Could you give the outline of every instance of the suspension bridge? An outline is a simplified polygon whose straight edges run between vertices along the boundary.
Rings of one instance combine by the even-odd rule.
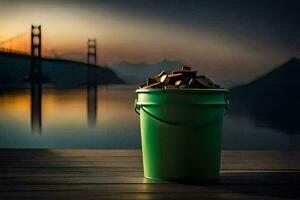
[[[29,33],[24,32],[19,34],[18,34],[5,40],[0,41],[0,52],[11,53],[16,54],[29,55]]]
[[[0,52],[5,53],[30,56],[31,63],[29,76],[24,79],[30,84],[31,92],[31,127],[32,133],[41,133],[42,129],[42,83],[44,82],[44,78],[42,70],[42,53],[44,58],[56,58],[63,59],[59,55],[55,49],[49,49],[45,48],[44,40],[42,42],[42,28],[40,25],[38,26],[31,25],[31,31],[18,34],[5,40],[0,41]],[[95,70],[88,66],[86,75],[87,93],[87,111],[88,123],[90,127],[94,127],[96,125],[97,111],[97,83],[94,81],[98,78],[95,75]],[[91,65],[97,65],[97,44],[96,39],[88,39],[87,41],[86,62]]]
[[[32,27],[36,27],[32,25],[31,29],[31,32],[29,31],[22,32],[3,40],[0,39],[0,53],[8,53],[12,54],[25,55],[29,56],[32,55],[32,44],[36,42],[32,37],[33,31],[35,31]],[[73,52],[61,52],[58,50],[54,48],[48,48],[49,44],[48,44],[44,42],[49,40],[43,40],[40,37],[41,41],[36,41],[39,42],[43,42],[43,49],[42,47],[41,50],[41,54],[43,58],[47,58],[60,59],[70,60],[70,54]],[[78,54],[82,55],[83,57],[86,56],[86,60],[88,64],[97,64],[96,40],[97,39],[92,39],[88,38],[87,41],[87,51],[85,52],[75,52]],[[79,60],[74,57],[75,58],[71,58],[71,60],[83,61],[85,60],[83,59],[79,59]]]

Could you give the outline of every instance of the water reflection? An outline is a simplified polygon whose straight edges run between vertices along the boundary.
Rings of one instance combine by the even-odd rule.
[[[39,133],[39,135],[42,131],[42,85],[40,81],[34,82],[36,81],[31,81],[31,129],[32,133]]]
[[[139,119],[133,109],[133,103],[135,86],[117,85],[110,85],[106,86],[100,85],[90,85],[80,88],[67,89],[57,88],[48,88],[46,84],[39,84],[35,82],[30,89],[18,89],[3,91],[0,95],[0,148],[140,148],[140,140]],[[269,122],[271,116],[263,115],[256,118],[260,123],[253,122],[253,115],[249,114],[249,108],[245,102],[231,102],[230,112],[225,115],[224,126],[223,149],[251,149],[284,150],[299,150],[300,146],[300,134],[288,134],[280,128],[273,128],[277,126]],[[286,120],[285,126],[288,123],[293,123],[296,121],[290,120]],[[269,112],[261,107],[261,112]],[[42,131],[42,134],[30,134],[39,132]]]
[[[39,48],[38,56],[32,56],[31,61],[31,66],[29,78],[31,93],[31,127],[32,133],[36,133],[40,134],[42,130],[42,86],[43,78],[42,74],[41,61],[40,55],[41,53]],[[34,52],[31,54],[34,55]]]
[[[280,132],[287,134],[300,134],[299,118],[300,108],[296,99],[279,99],[278,97],[274,99],[269,101],[264,101],[262,100],[258,102],[249,101],[247,102],[234,102],[233,106],[231,106],[230,115],[236,118],[247,118],[251,120],[257,127],[263,127],[271,129],[275,131]]]
[[[8,90],[0,92],[0,148],[140,148],[140,134],[138,117],[133,110],[134,87],[122,85],[110,85],[106,86],[102,85],[87,86],[79,88],[64,89],[60,88],[48,88],[46,84],[41,84],[41,90],[36,87],[25,89],[18,89]],[[39,133],[39,129],[43,134],[30,134],[33,133]]]
[[[42,132],[42,90],[42,83],[38,81],[31,81],[31,88],[30,86],[31,94],[31,132],[34,134],[41,134]],[[87,85],[87,116],[87,121],[90,128],[95,127],[97,123],[97,97],[98,99],[97,85]]]
[[[89,127],[94,127],[96,126],[97,118],[97,85],[88,85],[87,88],[87,113],[88,123]]]

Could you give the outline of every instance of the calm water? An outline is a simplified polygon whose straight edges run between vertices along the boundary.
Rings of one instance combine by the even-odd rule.
[[[109,85],[85,88],[71,89],[52,89],[48,88],[30,90],[26,89],[2,91],[0,95],[0,148],[140,148],[140,140],[139,119],[133,108],[133,104],[135,96],[133,86],[119,85]],[[287,149],[291,150],[300,149],[300,133],[298,129],[291,130],[274,127],[272,122],[262,119],[261,122],[254,120],[252,115],[247,112],[246,104],[242,102],[232,102],[231,107],[235,108],[234,112],[230,112],[225,115],[224,124],[223,149]]]

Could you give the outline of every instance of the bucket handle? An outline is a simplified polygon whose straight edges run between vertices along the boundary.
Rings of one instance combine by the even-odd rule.
[[[140,110],[141,106],[137,104],[137,99],[135,99],[134,108],[135,112],[139,115],[140,115]],[[224,114],[228,113],[229,109],[230,102],[228,98],[227,100],[226,98],[225,103],[226,101],[225,106],[225,113]],[[143,109],[146,113],[148,111],[146,111]]]
[[[153,115],[146,110],[141,106],[137,104],[137,99],[135,99],[134,109],[137,114],[140,115],[140,109],[141,109],[150,116],[155,119],[163,123],[170,124],[168,125],[178,126],[179,124],[166,121],[159,118]]]
[[[184,126],[193,125],[191,124],[181,124],[172,122],[166,121],[157,117],[149,112],[141,106],[140,105],[138,110],[137,108],[136,111],[139,115],[139,109],[141,109],[151,117],[156,120],[162,123],[174,126]]]
[[[140,109],[141,109],[150,116],[158,121],[162,122],[163,123],[175,126],[184,126],[193,125],[191,124],[182,124],[166,121],[159,118],[149,112],[141,106],[137,104],[137,99],[135,99],[134,109],[137,114],[140,115]],[[229,107],[229,101],[230,100],[226,99],[225,108],[225,113],[224,113],[225,115],[228,111]]]

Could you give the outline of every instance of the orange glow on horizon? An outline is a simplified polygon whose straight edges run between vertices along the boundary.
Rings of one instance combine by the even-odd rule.
[[[248,41],[246,37],[242,37],[238,38],[216,27],[208,27],[204,26],[200,28],[178,24],[166,24],[160,20],[144,17],[132,16],[127,13],[99,6],[94,8],[82,5],[63,6],[61,3],[54,2],[40,3],[29,3],[21,3],[17,5],[13,4],[5,3],[0,7],[0,14],[6,17],[0,17],[1,30],[0,31],[0,42],[23,32],[28,32],[28,39],[25,41],[20,41],[15,44],[6,45],[5,47],[11,47],[17,50],[25,50],[29,52],[30,48],[29,44],[30,40],[30,24],[42,24],[42,55],[48,57],[55,57],[72,60],[82,61],[86,62],[87,38],[97,38],[98,52],[98,64],[103,65],[111,65],[126,61],[130,63],[158,63],[165,59],[184,63],[200,69],[206,73],[211,74],[217,78],[225,76],[230,79],[237,78],[242,80],[247,77],[250,72],[253,76],[268,70],[290,57],[290,52],[277,49],[254,42]],[[234,71],[234,76],[230,75]]]

